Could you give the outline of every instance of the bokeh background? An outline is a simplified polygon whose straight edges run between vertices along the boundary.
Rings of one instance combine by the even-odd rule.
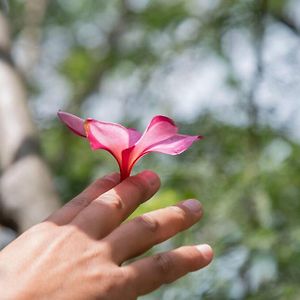
[[[210,243],[215,251],[215,261],[205,270],[196,272],[141,299],[149,300],[216,299],[300,299],[300,102],[300,0],[122,0],[99,1],[73,0],[25,0],[1,1],[0,26],[0,159],[1,163],[0,184],[0,247],[4,246],[18,234],[45,216],[78,193],[95,178],[117,169],[115,161],[104,151],[91,152],[87,142],[71,134],[57,119],[56,114],[59,108],[84,117],[116,122],[143,130],[154,114],[165,114],[175,119],[184,134],[203,134],[206,138],[178,157],[152,154],[142,160],[135,168],[135,172],[147,168],[153,169],[161,175],[162,188],[154,198],[139,208],[136,214],[173,204],[184,198],[196,197],[204,204],[205,215],[202,221],[186,232],[154,248],[151,252],[163,251],[185,244]]]

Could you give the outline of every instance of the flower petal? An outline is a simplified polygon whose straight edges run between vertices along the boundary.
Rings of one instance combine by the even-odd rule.
[[[89,139],[92,149],[103,149],[109,151],[117,160],[120,166],[122,163],[122,151],[128,148],[133,144],[141,137],[141,133],[134,129],[128,129],[119,124],[107,122],[98,121],[93,119],[87,119],[86,124],[87,138]]]
[[[83,137],[86,137],[86,135],[84,127],[84,120],[72,114],[66,112],[60,111],[57,113],[60,120],[67,125],[68,128],[76,134]]]
[[[129,136],[129,147],[130,147],[136,144],[136,143],[142,136],[142,134],[137,130],[133,128],[127,128]]]
[[[201,136],[191,136],[187,135],[177,134],[178,128],[175,124],[173,120],[167,117],[158,115],[154,117],[151,121],[142,137],[137,142],[133,147],[130,154],[130,157],[128,160],[128,168],[131,172],[131,170],[138,159],[150,152],[158,152],[173,155],[179,154],[185,151],[191,146],[193,142],[204,137]],[[128,149],[126,152],[126,156],[129,156]]]
[[[153,118],[149,124],[143,135],[137,142],[135,146],[135,152],[141,152],[147,148],[152,145],[168,138],[175,135],[178,131],[178,129],[173,120],[165,116],[158,115]]]
[[[177,134],[167,139],[152,145],[146,149],[145,149],[144,153],[153,152],[158,152],[172,155],[176,155],[181,153],[188,149],[193,143],[194,142],[203,138],[202,136],[194,136]]]
[[[145,151],[151,146],[169,138],[177,134],[178,129],[175,124],[173,120],[165,116],[157,115],[151,121],[147,127],[142,137],[137,141],[132,150],[128,162],[130,169],[133,165],[139,157],[143,156]]]

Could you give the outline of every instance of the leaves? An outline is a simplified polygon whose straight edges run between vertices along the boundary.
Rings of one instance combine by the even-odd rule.
[[[178,108],[190,103],[193,118],[182,118],[182,133],[203,134],[205,139],[175,160],[157,154],[145,158],[137,167],[137,171],[148,167],[158,172],[162,179],[162,188],[158,195],[141,206],[131,217],[175,203],[185,198],[198,198],[204,205],[205,215],[202,221],[187,232],[168,242],[167,247],[174,247],[186,243],[210,242],[216,251],[215,263],[206,271],[194,274],[144,299],[183,299],[297,299],[299,292],[300,248],[299,243],[300,185],[300,144],[290,133],[291,121],[287,116],[281,124],[278,120],[299,97],[299,77],[298,44],[296,10],[291,13],[291,1],[268,1],[267,12],[255,0],[210,1],[77,1],[59,0],[50,2],[42,27],[43,39],[40,50],[44,61],[37,69],[45,71],[45,75],[30,81],[31,106],[38,114],[41,130],[42,149],[55,177],[55,181],[64,201],[68,201],[93,179],[117,167],[108,154],[89,151],[87,144],[59,127],[56,120],[56,109],[74,107],[71,111],[81,115],[121,123],[125,126],[143,128],[151,116],[157,114],[173,115],[177,121]],[[54,77],[67,81],[70,87],[69,95],[56,106],[40,101],[51,91],[43,85]],[[21,16],[25,10],[20,1],[12,1],[10,13],[16,40],[24,22]],[[53,48],[45,46],[50,32],[62,32],[66,39],[56,39]],[[264,264],[274,271],[272,278],[265,278],[259,264]],[[66,49],[62,58],[54,62],[50,59],[57,49]],[[253,84],[253,70],[260,76],[258,85]],[[263,47],[270,47],[258,54],[258,36]],[[48,125],[41,113],[51,111]],[[207,91],[205,87],[213,81],[213,91]],[[186,24],[196,24],[191,32]],[[297,35],[288,35],[290,29]],[[274,47],[276,56],[270,56]],[[268,108],[262,105],[271,103]],[[282,42],[282,37],[289,37]]]

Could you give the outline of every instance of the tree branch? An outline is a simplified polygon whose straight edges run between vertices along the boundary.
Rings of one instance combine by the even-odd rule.
[[[118,55],[118,47],[119,39],[121,35],[124,31],[126,27],[126,23],[128,16],[128,8],[125,0],[122,0],[120,4],[121,6],[121,11],[120,16],[118,21],[108,34],[107,38],[108,42],[109,50],[105,58],[103,59],[97,64],[92,69],[84,87],[76,92],[67,109],[77,114],[80,109],[81,104],[85,101],[87,97],[91,95],[101,84],[102,79],[106,71],[110,69],[112,66],[115,56]]]
[[[48,0],[28,0],[24,2],[25,7],[24,16],[24,27],[20,34],[19,38],[20,42],[20,46],[22,53],[22,60],[17,61],[18,67],[21,71],[23,76],[28,79],[29,70],[34,68],[38,61],[40,56],[40,47],[41,31],[40,26],[43,21],[46,9],[48,4]]]
[[[0,164],[2,171],[0,179],[0,194],[2,206],[4,207],[5,215],[12,216],[17,222],[21,232],[24,230],[43,219],[60,206],[50,173],[45,163],[37,151],[37,140],[36,131],[27,104],[26,89],[17,69],[11,64],[4,60],[0,60],[0,138],[1,142],[0,153]],[[5,16],[0,11],[0,49],[9,56],[10,50],[10,39],[8,22]]]
[[[295,35],[300,36],[300,29],[292,19],[283,14],[276,13],[274,12],[270,12],[270,15],[276,20],[284,25],[292,31]]]

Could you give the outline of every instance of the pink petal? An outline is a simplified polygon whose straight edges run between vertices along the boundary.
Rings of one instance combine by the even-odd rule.
[[[83,137],[86,137],[86,135],[84,127],[84,120],[76,116],[66,112],[60,111],[57,113],[60,120],[67,125],[68,128],[76,134]]]
[[[129,147],[133,146],[141,137],[142,135],[139,131],[133,128],[125,128],[128,130],[129,138]]]
[[[145,150],[144,152],[148,153],[149,152],[158,152],[172,155],[176,155],[181,153],[188,149],[193,143],[194,142],[203,138],[202,136],[193,136],[177,134],[167,139],[152,145],[146,149]]]
[[[122,164],[122,151],[130,147],[137,142],[137,140],[141,138],[141,133],[134,129],[128,129],[119,124],[88,119],[86,122],[87,138],[89,139],[92,149],[103,149],[109,151],[118,161],[120,168]]]
[[[139,141],[139,144],[147,142],[149,144],[154,141],[157,140],[161,140],[171,136],[177,133],[178,132],[178,128],[175,124],[173,120],[165,116],[159,115],[158,115],[154,117],[153,118],[146,129],[144,134],[143,137],[143,141]]]
[[[134,152],[143,152],[145,149],[154,144],[175,135],[177,133],[178,129],[173,121],[169,118],[164,116],[158,115],[153,118],[146,129],[142,137],[137,141]]]
[[[151,121],[142,137],[138,140],[136,144],[130,152],[130,154],[128,150],[124,152],[125,157],[130,156],[128,159],[128,168],[131,172],[131,170],[138,159],[150,152],[157,152],[174,155],[182,153],[190,147],[194,141],[198,140],[202,138],[201,136],[191,136],[187,135],[177,134],[178,128],[175,124],[173,120],[167,117],[163,116],[155,116]]]

